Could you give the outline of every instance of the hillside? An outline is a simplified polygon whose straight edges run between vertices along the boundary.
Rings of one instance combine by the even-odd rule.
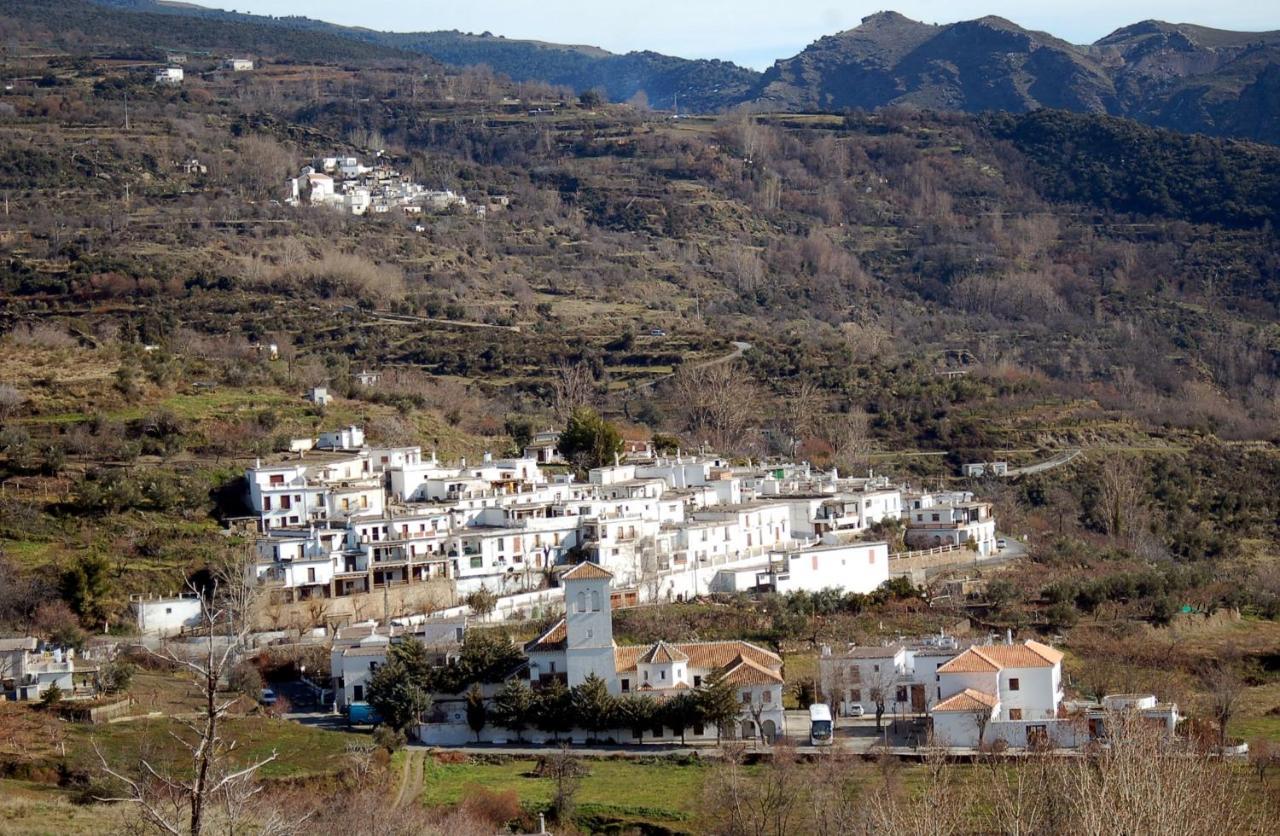
[[[1248,137],[1273,142],[1280,140],[1280,118],[1275,107],[1280,59],[1280,32],[1245,33],[1150,21],[1123,28],[1087,47],[1074,46],[1048,34],[1026,30],[1002,18],[990,17],[940,26],[924,25],[891,11],[866,17],[859,27],[819,40],[794,57],[779,61],[763,75],[753,95],[757,106],[767,109],[835,111],[900,106],[972,112],[995,111],[1023,112],[1045,107],[1122,116],[1186,132]]]
[[[157,15],[182,20],[174,35],[211,37],[195,20],[219,26],[221,43],[238,42],[248,51],[268,51],[293,37],[309,57],[326,53],[335,58],[381,47],[391,55],[413,52],[456,67],[487,67],[518,82],[541,82],[577,92],[598,88],[614,102],[637,101],[659,109],[708,114],[748,103],[756,110],[843,112],[901,106],[942,111],[1023,113],[1043,107],[1113,115],[1175,130],[1280,143],[1280,32],[1231,32],[1192,25],[1147,21],[1124,27],[1088,46],[1078,46],[994,16],[944,25],[923,24],[892,11],[870,15],[856,28],[820,39],[795,56],[778,61],[764,74],[723,61],[684,59],[648,51],[618,55],[593,46],[559,44],[453,31],[399,33],[340,26],[302,17],[265,17],[151,0],[96,0],[118,12],[105,27],[91,26],[95,33],[119,32],[137,14],[141,32],[157,28]],[[82,3],[73,16],[58,15],[52,31],[77,30]]]
[[[643,101],[656,108],[672,109],[677,105],[685,112],[712,112],[743,102],[758,78],[757,72],[720,60],[690,60],[643,50],[622,55],[591,46],[558,44],[452,31],[398,33],[340,26],[302,17],[269,17],[229,12],[192,5],[159,3],[152,0],[98,0],[104,5],[130,13],[143,12],[187,19],[194,18],[298,32],[315,33],[425,55],[443,63],[463,67],[483,65],[518,82],[540,82],[568,88],[574,93],[595,89],[602,90],[612,102],[631,101],[643,93]]]

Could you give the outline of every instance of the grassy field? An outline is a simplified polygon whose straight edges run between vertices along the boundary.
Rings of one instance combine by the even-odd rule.
[[[81,805],[72,802],[61,789],[53,785],[22,781],[0,779],[0,831],[9,836],[68,836],[72,834],[89,834],[113,832],[117,825],[117,811],[104,805]]]
[[[601,817],[637,823],[649,822],[674,826],[688,826],[692,811],[697,809],[707,771],[706,766],[665,761],[653,762],[603,760],[587,762],[589,772],[583,779],[577,798],[580,815]],[[432,761],[426,767],[422,800],[427,805],[455,804],[476,787],[501,794],[512,789],[526,807],[539,808],[549,805],[553,792],[552,780],[533,776],[536,765],[534,760],[513,760],[499,763],[442,764]]]

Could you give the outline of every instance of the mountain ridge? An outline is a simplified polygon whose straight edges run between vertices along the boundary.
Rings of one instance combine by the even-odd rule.
[[[387,32],[332,24],[303,17],[274,18],[150,0],[92,0],[100,6],[124,11],[220,19],[329,35],[432,58],[456,66],[486,65],[516,81],[539,81],[576,90],[601,89],[613,101],[636,101],[660,108],[712,113],[742,106],[757,110],[840,111],[898,106],[961,112],[1026,112],[1046,107],[1132,118],[1146,124],[1187,132],[1280,142],[1280,31],[1240,32],[1150,19],[1124,26],[1088,45],[1078,45],[994,15],[946,24],[927,24],[888,10],[866,16],[857,27],[821,37],[794,56],[780,59],[763,73],[716,59],[686,59],[645,50],[621,54],[584,44],[561,44],[455,31]]]

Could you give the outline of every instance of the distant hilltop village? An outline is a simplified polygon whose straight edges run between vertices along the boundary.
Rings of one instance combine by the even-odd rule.
[[[504,196],[488,197],[484,203],[470,204],[466,197],[449,190],[433,189],[416,182],[393,167],[379,154],[373,165],[365,165],[358,156],[324,157],[302,168],[298,176],[287,180],[286,204],[327,206],[353,215],[383,214],[398,210],[407,216],[456,210],[483,217],[493,208],[505,207],[509,200]]]
[[[649,444],[635,444],[615,464],[591,470],[585,482],[552,468],[559,459],[552,432],[537,435],[520,457],[445,464],[419,448],[367,446],[362,428],[351,426],[295,442],[295,453],[277,463],[259,463],[247,471],[248,497],[258,535],[257,576],[283,602],[331,599],[434,581],[449,581],[456,598],[481,589],[512,598],[513,606],[532,608],[537,592],[555,587],[559,574],[584,560],[611,572],[616,596],[632,600],[671,600],[715,592],[839,589],[867,593],[891,578],[891,547],[878,530],[903,527],[907,548],[946,552],[971,561],[996,554],[997,542],[992,506],[965,492],[917,492],[875,474],[855,478],[794,461],[735,466],[719,456],[703,454],[656,455]]]

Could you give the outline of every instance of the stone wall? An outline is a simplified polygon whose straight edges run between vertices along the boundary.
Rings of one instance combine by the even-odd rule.
[[[455,588],[452,581],[447,579],[432,579],[427,581],[388,587],[384,599],[384,590],[325,598],[319,597],[291,603],[274,603],[265,600],[258,605],[254,625],[256,630],[273,630],[288,629],[306,631],[316,627],[335,627],[372,619],[382,620],[387,610],[392,618],[416,614],[431,613],[457,604]]]

